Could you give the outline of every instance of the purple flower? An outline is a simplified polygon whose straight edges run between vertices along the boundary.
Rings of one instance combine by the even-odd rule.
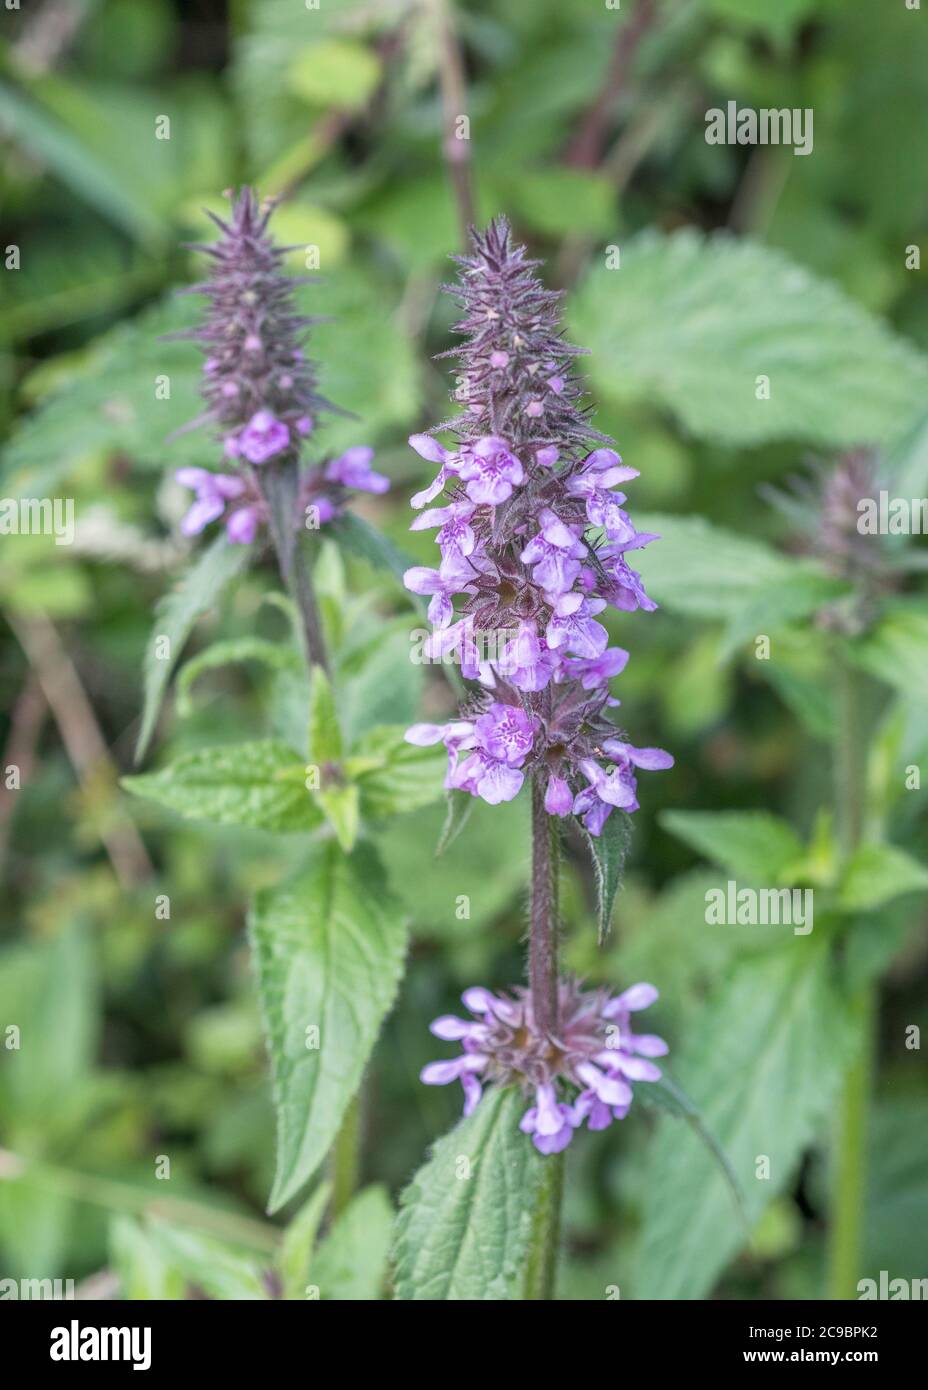
[[[346,487],[378,494],[386,492],[390,487],[389,479],[371,469],[370,465],[374,450],[367,446],[353,446],[325,466],[324,475],[327,481],[339,483]]]
[[[497,671],[517,689],[526,692],[536,692],[544,689],[559,669],[560,659],[557,654],[550,651],[544,639],[539,638],[533,622],[527,621],[521,624],[517,634],[504,645],[497,664]]]
[[[547,507],[539,515],[541,529],[520,554],[523,563],[533,566],[533,581],[554,597],[570,591],[581,570],[581,562],[586,556],[586,548],[575,533]]]
[[[552,774],[548,780],[544,801],[544,805],[549,814],[563,817],[571,814],[573,807],[573,795],[566,780],[559,776]]]
[[[496,995],[478,986],[466,990],[462,997],[471,1019],[444,1014],[430,1025],[434,1035],[446,1041],[459,1042],[463,1051],[456,1059],[428,1064],[419,1075],[424,1084],[443,1085],[460,1079],[465,1092],[465,1114],[471,1114],[482,1096],[482,1082],[519,1086],[530,1102],[520,1122],[521,1132],[531,1135],[534,1146],[544,1154],[562,1151],[585,1120],[590,1130],[599,1130],[626,1116],[633,1098],[633,1083],[657,1081],[662,1072],[649,1058],[666,1054],[668,1045],[656,1035],[634,1035],[629,1015],[650,1005],[658,996],[652,985],[638,984],[614,997],[605,989],[584,992],[574,980],[562,980],[559,985],[558,1011],[559,1023],[556,1044],[537,1028],[530,990],[519,988],[510,995]]]
[[[608,633],[604,627],[593,620],[593,615],[606,607],[605,600],[597,599],[587,600],[578,592],[572,591],[558,597],[553,606],[553,614],[546,631],[546,638],[549,648],[556,650],[561,647],[577,656],[592,659],[599,657],[604,651],[608,642]]]
[[[495,506],[507,500],[511,495],[514,487],[523,482],[524,472],[521,462],[512,451],[507,441],[497,436],[484,436],[477,441],[469,452],[463,456],[458,472],[460,477],[467,485],[467,494],[474,503]]]
[[[256,412],[237,438],[239,452],[252,463],[259,466],[275,455],[287,449],[290,443],[290,433],[286,425],[275,417],[271,411],[263,409]]]
[[[442,552],[443,564],[451,559],[457,562],[472,554],[475,546],[475,534],[470,522],[476,506],[469,502],[455,502],[443,507],[431,509],[421,513],[411,525],[410,530],[416,531],[438,526],[437,542]]]
[[[181,531],[188,536],[198,534],[210,523],[223,515],[229,502],[242,501],[241,505],[227,513],[225,523],[228,536],[233,543],[247,544],[253,541],[263,517],[263,505],[255,492],[243,478],[231,475],[219,474],[195,467],[186,467],[176,471],[175,476],[178,482],[195,491],[197,498],[181,522]]]
[[[531,750],[537,722],[520,708],[493,702],[485,713],[476,720],[474,727],[477,745],[492,757],[512,767],[520,767]]]
[[[423,566],[414,566],[404,572],[403,581],[406,588],[412,592],[422,595],[431,595],[428,611],[429,620],[436,628],[447,628],[454,614],[452,599],[458,593],[472,591],[473,586],[467,583],[471,573],[459,564],[452,564],[448,561],[441,570],[433,570]]]

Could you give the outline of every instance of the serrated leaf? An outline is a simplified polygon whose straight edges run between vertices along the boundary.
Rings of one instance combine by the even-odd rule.
[[[603,942],[609,930],[615,898],[621,882],[629,840],[629,827],[627,815],[614,810],[605,823],[599,836],[594,836],[584,831],[593,864],[597,893],[599,941]]]
[[[514,1088],[493,1088],[484,1096],[473,1113],[434,1145],[429,1158],[402,1195],[393,1254],[395,1295],[401,1300],[507,1300],[516,1298],[529,1243],[532,1217],[546,1162],[518,1126],[525,1109],[525,1099]]]
[[[740,960],[715,995],[705,1003],[674,1066],[712,1134],[727,1155],[742,1190],[748,1224],[753,1228],[768,1203],[790,1183],[803,1151],[827,1116],[844,1071],[859,1043],[859,1031],[846,996],[835,979],[827,945],[804,937],[779,950]],[[661,1122],[648,1159],[636,1298],[697,1299],[708,1295],[725,1265],[744,1242],[728,1186],[701,1140],[669,1119]],[[757,1180],[758,1156],[769,1159],[769,1180]]]
[[[642,400],[673,411],[688,431],[699,438],[741,446],[777,439],[806,440],[840,448],[892,441],[919,407],[928,386],[926,359],[836,287],[766,246],[725,234],[706,237],[690,228],[667,236],[646,232],[622,247],[621,268],[596,268],[580,287],[568,316],[572,337],[592,350],[588,368],[595,389],[611,402]],[[770,399],[756,398],[757,378],[769,378]]]
[[[891,844],[866,844],[859,847],[849,861],[839,891],[839,901],[842,908],[851,912],[872,910],[883,906],[903,895],[928,890],[928,868],[904,850]]]
[[[278,1135],[277,1170],[268,1208],[273,1212],[294,1196],[313,1174],[334,1140],[345,1109],[357,1088],[383,1020],[392,1003],[402,970],[406,946],[406,924],[395,900],[388,891],[380,865],[367,846],[361,845],[348,858],[331,842],[315,847],[306,870],[289,882],[259,894],[249,920],[273,1076]]]
[[[160,772],[124,777],[121,784],[134,795],[157,801],[188,818],[283,832],[315,830],[322,821],[322,814],[315,795],[307,790],[305,765],[288,745],[278,741],[266,740],[257,742],[215,746],[183,755]]]
[[[447,755],[443,746],[420,747],[405,742],[403,726],[380,726],[367,731],[358,742],[346,762],[346,772],[356,780],[360,792],[362,813],[365,817],[380,818],[413,811],[438,799],[442,794],[444,777],[447,765]]]
[[[313,1260],[311,1281],[318,1286],[321,1300],[370,1301],[382,1298],[394,1219],[394,1213],[386,1188],[378,1184],[369,1186],[357,1194],[336,1220]]]
[[[144,704],[135,757],[138,763],[147,750],[173,666],[198,618],[215,604],[226,585],[244,569],[250,558],[249,546],[230,544],[224,535],[219,535],[201,554],[175,590],[164,596],[156,606],[154,623],[144,660]],[[166,656],[159,657],[156,650],[166,639],[168,651]]]
[[[777,883],[783,871],[803,855],[803,845],[789,824],[780,818],[765,812],[702,812],[664,811],[659,818],[662,827],[732,875],[751,882]]]

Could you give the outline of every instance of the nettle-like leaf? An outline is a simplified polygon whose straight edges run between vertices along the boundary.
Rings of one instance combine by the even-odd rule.
[[[306,788],[306,766],[290,746],[277,740],[214,746],[183,755],[162,771],[122,778],[122,785],[132,794],[158,802],[190,819],[200,819],[222,824],[242,825],[278,832],[312,831],[324,820],[317,795]]]
[[[213,1237],[158,1221],[150,1221],[144,1230],[153,1247],[170,1269],[180,1274],[188,1285],[215,1299],[228,1300],[264,1300],[270,1296],[260,1265],[255,1259],[239,1253]]]
[[[726,982],[702,1008],[700,1024],[675,1060],[675,1070],[729,1161],[743,1194],[747,1222],[753,1228],[767,1204],[789,1184],[803,1151],[827,1116],[844,1071],[860,1041],[859,1028],[843,988],[835,979],[827,945],[805,937],[782,949],[738,961]],[[662,1121],[648,1160],[636,1297],[667,1299],[706,1297],[725,1265],[743,1243],[743,1232],[732,1204],[729,1186],[699,1137],[668,1118]],[[769,1159],[769,1179],[757,1180],[760,1158]]]
[[[597,893],[599,940],[603,941],[609,931],[614,903],[621,881],[630,838],[630,827],[628,815],[620,812],[611,814],[598,837],[584,833],[590,852],[594,870]]]
[[[419,747],[405,742],[403,726],[380,726],[369,730],[359,739],[346,762],[346,771],[356,782],[360,792],[362,813],[365,817],[382,818],[416,810],[439,799],[443,793],[443,781],[447,765],[447,756],[443,746]]]
[[[508,1300],[518,1298],[530,1240],[533,1216],[544,1179],[544,1164],[554,1161],[539,1154],[518,1125],[526,1103],[514,1088],[494,1088],[486,1094],[474,1112],[439,1141],[402,1196],[393,1254],[395,1295],[401,1300]]]
[[[836,287],[765,246],[723,234],[708,237],[687,228],[667,236],[647,232],[621,247],[621,268],[597,267],[580,287],[569,315],[572,336],[590,347],[589,371],[594,388],[604,399],[621,404],[636,398],[673,411],[687,430],[696,437],[742,447],[777,439],[804,440],[841,448],[894,440],[920,407],[928,385],[928,364],[924,357]],[[759,377],[769,380],[769,399],[756,398]]]
[[[392,1004],[403,967],[408,933],[402,911],[388,890],[380,864],[369,848],[362,844],[347,858],[332,841],[315,847],[308,865],[295,879],[258,895],[249,922],[272,1068],[278,1132],[277,1169],[269,1206],[273,1212],[293,1197],[312,1176],[333,1141],[346,1108],[358,1086],[381,1025]]]
[[[226,585],[247,566],[250,556],[250,547],[230,543],[223,534],[216,537],[200,555],[191,569],[183,578],[176,589],[164,596],[156,606],[154,623],[144,660],[144,703],[135,761],[140,761],[147,750],[173,667],[198,618],[216,603]]]
[[[736,878],[740,877],[749,882],[779,884],[784,873],[802,857],[804,850],[802,843],[790,825],[779,817],[765,812],[733,812],[666,811],[659,817],[664,828]]]

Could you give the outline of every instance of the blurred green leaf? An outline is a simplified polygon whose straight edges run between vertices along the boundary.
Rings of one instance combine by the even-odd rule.
[[[803,844],[787,822],[769,813],[751,811],[737,812],[664,811],[659,818],[662,826],[726,872],[751,882],[778,884],[783,874],[803,853]]]
[[[599,836],[584,833],[593,864],[597,892],[599,940],[601,944],[609,931],[615,898],[621,882],[624,863],[630,838],[630,829],[627,815],[614,811],[606,821]]]
[[[370,1185],[357,1194],[336,1220],[330,1232],[320,1246],[312,1264],[312,1282],[318,1285],[321,1299],[345,1301],[376,1300],[382,1297],[394,1218],[393,1210],[386,1187]]]
[[[192,567],[181,579],[178,587],[161,598],[156,607],[154,624],[144,659],[144,705],[135,754],[136,762],[141,760],[148,748],[172,669],[198,618],[216,603],[226,585],[245,568],[251,557],[248,546],[231,544],[221,532],[199,556]],[[195,673],[187,678],[187,686],[195,677]]]
[[[397,904],[389,893],[380,866],[368,847],[359,845],[349,858],[331,842],[313,849],[307,868],[288,883],[259,893],[249,921],[273,1073],[278,1127],[277,1171],[268,1207],[275,1211],[299,1191],[322,1161],[336,1134],[344,1111],[358,1086],[382,1022],[392,1003],[402,971],[406,946],[406,926]]]
[[[209,1297],[224,1300],[262,1300],[270,1297],[259,1265],[212,1237],[153,1220],[144,1227],[152,1246],[172,1270],[180,1274],[186,1283]]]
[[[802,1152],[829,1111],[838,1083],[858,1041],[852,1016],[835,981],[825,946],[806,937],[793,939],[787,948],[740,961],[706,1004],[699,1023],[675,1062],[675,1069],[728,1158],[744,1194],[747,1219],[753,1226],[770,1200],[790,1182]],[[705,1298],[742,1241],[727,1185],[699,1138],[663,1120],[649,1156],[642,1222],[641,1251],[635,1290],[637,1298]],[[769,1178],[764,1178],[758,1162],[769,1160]]]
[[[356,779],[360,794],[363,815],[374,818],[385,817],[414,811],[441,798],[447,763],[447,755],[443,745],[420,747],[407,743],[404,738],[405,729],[401,726],[380,726],[368,730],[354,747],[346,765],[347,772]]]
[[[901,848],[890,844],[865,844],[858,848],[848,863],[839,894],[840,905],[847,911],[869,911],[883,906],[899,896],[928,889],[928,868]]]
[[[288,1300],[306,1299],[310,1264],[318,1230],[331,1194],[331,1182],[321,1182],[288,1224],[285,1231],[278,1260],[278,1266],[283,1282],[283,1296]]]
[[[928,364],[922,355],[828,283],[762,245],[721,235],[708,239],[687,228],[668,237],[647,233],[621,247],[621,269],[595,268],[577,292],[569,316],[572,335],[592,350],[589,369],[594,388],[610,401],[642,399],[674,412],[687,431],[698,438],[744,447],[776,439],[803,440],[839,447],[891,442],[913,417],[928,386]],[[758,377],[769,378],[770,399],[757,399],[755,392]]]

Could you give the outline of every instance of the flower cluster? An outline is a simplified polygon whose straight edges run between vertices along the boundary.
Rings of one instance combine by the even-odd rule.
[[[314,319],[296,313],[292,293],[296,280],[285,273],[280,260],[289,248],[276,247],[267,231],[270,207],[262,211],[251,189],[244,189],[235,201],[229,223],[214,217],[223,235],[214,244],[196,247],[212,259],[210,278],[190,291],[207,295],[211,304],[204,325],[183,335],[196,339],[205,353],[202,390],[208,410],[194,424],[209,422],[218,427],[225,456],[236,468],[235,473],[217,473],[197,468],[178,469],[177,480],[197,494],[181,526],[186,534],[197,534],[209,523],[223,517],[230,541],[249,544],[268,517],[258,470],[269,463],[298,458],[303,442],[313,431],[321,413],[334,408],[317,392],[314,368],[300,345]],[[302,474],[299,498],[306,524],[313,528],[334,518],[351,489],[379,493],[387,490],[389,480],[371,469],[372,449],[358,446]]]
[[[412,530],[437,528],[438,568],[415,566],[404,575],[409,590],[429,597],[428,614],[433,630],[425,653],[433,659],[459,658],[464,676],[483,687],[463,718],[440,725],[416,724],[406,735],[412,744],[445,743],[449,756],[448,784],[495,803],[513,798],[529,773],[546,776],[546,808],[553,816],[577,815],[591,835],[599,835],[612,809],[637,809],[636,770],[668,768],[674,760],[660,749],[637,749],[622,739],[608,712],[620,702],[610,694],[609,681],[625,667],[629,653],[613,646],[599,617],[609,605],[624,611],[655,608],[626,556],[658,537],[635,530],[618,487],[638,475],[591,425],[571,365],[578,351],[563,341],[556,294],[543,288],[522,248],[512,245],[507,221],[500,217],[482,234],[473,234],[473,255],[458,259],[462,271],[457,293],[465,313],[456,328],[466,339],[460,350],[462,415],[438,429],[451,431],[456,442],[447,448],[430,435],[413,435],[409,442],[422,457],[438,465],[437,477],[411,501],[419,513]]]
[[[559,983],[559,1026],[555,1036],[537,1029],[530,990],[518,989],[511,995],[496,994],[477,986],[464,991],[462,999],[472,1019],[446,1015],[434,1020],[429,1030],[443,1040],[460,1042],[463,1051],[458,1058],[430,1063],[420,1072],[423,1083],[441,1085],[460,1079],[465,1093],[464,1115],[470,1115],[480,1100],[484,1082],[520,1086],[530,1103],[519,1126],[545,1155],[563,1150],[584,1121],[590,1130],[601,1130],[627,1114],[633,1098],[632,1082],[659,1080],[662,1072],[650,1059],[667,1054],[667,1044],[655,1034],[637,1034],[632,1030],[631,1015],[649,1006],[659,995],[651,984],[639,983],[613,997],[607,989],[583,991],[575,980],[566,980]]]

